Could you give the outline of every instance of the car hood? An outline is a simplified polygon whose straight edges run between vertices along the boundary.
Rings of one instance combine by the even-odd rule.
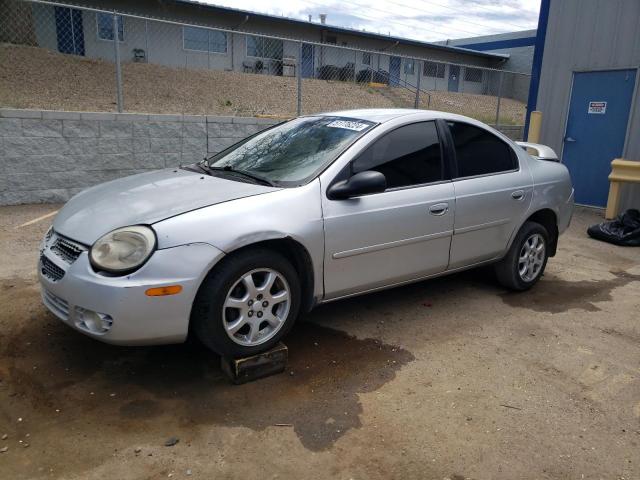
[[[180,169],[164,169],[130,176],[92,187],[73,197],[58,213],[53,223],[54,230],[62,235],[89,246],[105,234],[117,228],[139,224],[151,224],[176,215],[207,206],[277,190],[278,188],[241,182]]]

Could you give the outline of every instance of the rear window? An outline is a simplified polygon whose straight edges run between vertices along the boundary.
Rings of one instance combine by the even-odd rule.
[[[517,162],[515,154],[509,145],[499,138],[487,131],[469,124],[458,122],[448,122],[455,148],[458,171],[458,177],[466,177],[499,173],[517,169]]]

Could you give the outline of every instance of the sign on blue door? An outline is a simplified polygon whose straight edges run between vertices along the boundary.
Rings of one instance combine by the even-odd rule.
[[[563,161],[570,171],[575,190],[575,199],[577,204],[602,207],[606,205],[609,185],[608,178],[611,168],[611,160],[622,157],[630,110],[636,78],[636,69],[574,73],[569,113],[564,141]]]

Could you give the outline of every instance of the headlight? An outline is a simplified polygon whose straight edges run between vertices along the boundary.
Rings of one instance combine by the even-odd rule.
[[[138,225],[117,229],[105,235],[95,242],[90,251],[90,257],[91,263],[95,269],[116,273],[122,273],[133,270],[142,265],[152,253],[156,246],[156,238],[152,228]]]

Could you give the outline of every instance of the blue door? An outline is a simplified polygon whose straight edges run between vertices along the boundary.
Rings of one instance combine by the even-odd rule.
[[[399,83],[401,64],[401,57],[390,57],[389,70],[389,86],[397,86]]]
[[[458,92],[459,85],[460,67],[456,65],[449,65],[448,91],[454,92]]]
[[[578,204],[602,207],[606,205],[609,187],[608,176],[611,169],[610,165],[612,160],[622,156],[636,77],[636,70],[617,70],[613,71],[574,73],[572,93],[563,150],[563,162],[570,171],[575,191],[575,199]]]
[[[314,45],[303,43],[302,46],[301,71],[302,78],[314,78]]]
[[[57,38],[57,47],[59,52],[63,53],[79,55],[85,55],[84,36],[83,32],[82,11],[75,9],[64,7],[55,7],[56,34]]]

